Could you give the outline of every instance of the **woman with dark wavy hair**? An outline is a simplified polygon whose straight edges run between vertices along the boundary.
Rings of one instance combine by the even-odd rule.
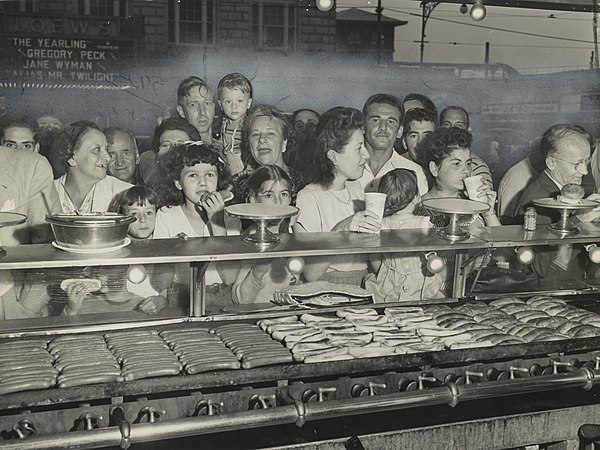
[[[466,198],[464,179],[471,176],[471,151],[472,137],[470,132],[456,127],[450,128],[440,128],[423,140],[419,145],[418,154],[422,155],[422,164],[429,178],[430,184],[430,190],[421,198],[425,200],[431,198]],[[468,219],[472,221],[477,220],[486,225],[501,225],[496,215],[494,209],[496,193],[484,185],[481,189],[480,197],[473,199],[490,204],[490,209],[481,216],[475,215]],[[443,220],[447,220],[445,214]]]
[[[49,158],[55,174],[58,178],[54,182],[59,195],[62,210],[66,213],[75,213],[106,212],[110,202],[116,194],[133,186],[107,174],[107,168],[110,157],[107,151],[107,141],[105,136],[96,124],[90,121],[77,121],[64,127],[52,145]]]
[[[466,198],[464,179],[471,175],[471,148],[472,138],[470,132],[456,127],[450,128],[439,128],[419,143],[417,154],[422,155],[422,164],[430,179],[430,190],[422,196],[422,200],[438,198],[447,199]],[[483,184],[479,196],[476,200],[489,204],[489,209],[482,214],[470,214],[459,216],[459,226],[495,226],[501,224],[494,210],[496,193]],[[429,217],[432,224],[437,227],[443,227],[449,224],[449,215],[425,208],[424,204],[418,204],[414,211],[415,215]],[[437,252],[446,262],[446,277],[440,290],[451,296],[452,278],[454,271],[454,260],[452,254],[445,252]],[[467,274],[479,267],[489,263],[489,257],[476,257],[463,269]]]
[[[364,192],[358,180],[362,175],[369,155],[364,145],[363,126],[363,114],[354,108],[335,107],[321,116],[313,134],[314,164],[316,171],[313,182],[300,191],[297,198],[297,205],[300,210],[293,232],[346,231],[374,233],[380,231],[381,225],[376,215],[364,210]],[[319,279],[344,284],[360,285],[368,269],[363,255],[347,255],[339,257],[325,257],[311,258],[306,264],[304,276],[308,282]]]

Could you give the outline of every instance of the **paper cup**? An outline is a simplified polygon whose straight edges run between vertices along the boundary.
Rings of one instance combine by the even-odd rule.
[[[478,192],[478,188],[483,184],[483,180],[481,175],[474,176],[468,177],[463,180],[466,190],[469,199],[474,200],[483,201],[479,197],[480,193]]]
[[[385,206],[385,203],[387,195],[383,193],[365,193],[365,208],[367,211],[371,211],[375,213],[378,217],[380,221],[383,217],[384,210]]]

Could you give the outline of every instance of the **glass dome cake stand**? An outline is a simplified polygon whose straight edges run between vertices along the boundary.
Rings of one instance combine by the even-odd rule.
[[[438,212],[448,214],[450,219],[450,223],[446,227],[438,229],[437,232],[442,238],[452,241],[461,241],[469,238],[470,233],[458,224],[459,215],[471,215],[481,213],[486,211],[491,207],[487,204],[482,202],[467,199],[453,198],[430,198],[422,201],[423,206],[428,209]]]
[[[571,235],[579,233],[580,229],[569,220],[570,213],[577,210],[581,210],[592,209],[600,206],[600,204],[594,201],[585,199],[580,200],[579,203],[564,203],[555,198],[546,198],[534,199],[533,204],[540,207],[552,209],[559,211],[561,215],[560,219],[557,222],[547,225],[548,229],[552,232],[561,235]]]
[[[22,214],[11,212],[0,212],[0,228],[22,224],[26,221],[26,216]],[[5,256],[6,252],[0,245],[0,257]]]
[[[279,222],[284,219],[292,217],[298,213],[298,208],[292,206],[276,205],[268,205],[257,203],[248,203],[244,204],[239,204],[226,207],[225,210],[230,216],[253,221],[256,226],[256,231],[252,233],[246,234],[243,241],[258,245],[270,245],[279,242],[279,237],[268,229],[269,224],[275,222]]]

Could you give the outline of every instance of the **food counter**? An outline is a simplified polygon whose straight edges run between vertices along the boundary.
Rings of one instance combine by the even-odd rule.
[[[525,232],[521,227],[507,226],[473,230],[469,239],[453,242],[443,239],[433,230],[393,230],[374,235],[341,232],[282,235],[278,245],[259,248],[236,237],[138,242],[108,254],[78,255],[57,250],[50,245],[7,247],[0,268],[16,274],[45,270],[184,263],[191,266],[190,304],[183,308],[171,307],[153,317],[137,311],[6,320],[0,326],[0,377],[0,439],[2,448],[17,449],[130,447],[141,448],[361,448],[506,448],[533,445],[556,449],[574,445],[580,425],[596,422],[600,409],[596,400],[600,370],[600,318],[595,284],[578,281],[560,284],[548,292],[469,296],[461,268],[474,250],[569,243],[575,246],[593,243],[600,237],[598,224],[583,224],[578,234],[562,237],[539,226],[536,232]],[[202,275],[208,262],[391,252],[424,253],[431,251],[452,251],[457,261],[452,297],[438,301],[348,305],[320,308],[232,305],[219,311],[207,311]],[[325,340],[330,345],[325,351],[318,350]]]

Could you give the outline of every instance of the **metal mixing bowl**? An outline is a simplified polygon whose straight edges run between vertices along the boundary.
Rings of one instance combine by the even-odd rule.
[[[57,244],[63,247],[77,249],[101,249],[115,247],[123,244],[127,235],[129,225],[136,220],[134,216],[115,213],[103,213],[101,214],[83,214],[79,215],[71,214],[56,214],[47,216],[46,221],[50,223]]]

